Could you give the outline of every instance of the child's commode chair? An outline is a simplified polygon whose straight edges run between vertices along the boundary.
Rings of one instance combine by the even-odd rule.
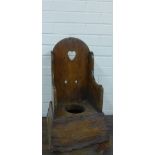
[[[65,38],[56,44],[52,52],[51,51],[52,73],[53,95],[53,100],[49,106],[47,118],[48,124],[48,132],[49,146],[52,151],[61,151],[59,152],[69,151],[73,149],[78,149],[92,144],[101,143],[108,140],[106,122],[105,124],[104,114],[102,113],[103,99],[103,87],[95,82],[94,75],[94,62],[93,53],[89,51],[88,46],[82,41],[76,38]]]

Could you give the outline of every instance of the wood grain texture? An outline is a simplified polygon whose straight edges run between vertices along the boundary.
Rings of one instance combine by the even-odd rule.
[[[106,124],[104,119],[103,118],[102,114],[98,113],[97,113],[86,116],[80,116],[64,118],[59,119],[55,119],[53,123],[53,128],[52,137],[51,135],[52,141],[53,151],[62,151],[60,152],[66,151],[70,151],[73,149],[79,149],[92,144],[104,142],[102,141],[108,141],[108,137],[107,132],[108,130],[105,124]]]
[[[56,44],[51,54],[52,73],[53,93],[54,98],[53,105],[51,102],[48,111],[48,120],[47,118],[48,126],[49,148],[54,151],[69,151],[87,146],[92,144],[99,143],[103,142],[108,140],[106,123],[104,119],[104,114],[102,113],[103,99],[103,87],[96,83],[94,76],[94,64],[93,53],[89,51],[88,46],[82,41],[76,38],[65,38]],[[73,59],[70,58],[71,55]]]
[[[53,61],[53,66],[54,82],[56,87],[57,93],[57,98],[58,102],[71,101],[86,98],[86,91],[88,84],[88,58],[89,50],[87,46],[81,41],[78,39],[68,38],[61,41],[54,47],[53,52],[54,57]],[[75,59],[71,61],[68,56],[68,51],[75,51],[76,55]],[[77,83],[74,82],[77,80]],[[67,81],[67,84],[64,82]]]
[[[87,147],[81,148],[83,149],[78,149],[68,152],[53,152],[51,153],[48,148],[48,144],[47,127],[47,121],[46,123],[47,118],[45,117],[42,118],[42,154],[45,155],[103,155],[103,151],[104,153],[104,155],[112,155],[113,153],[112,145],[113,141],[113,119],[112,115],[106,115],[104,116],[105,118],[108,129],[108,134],[110,138],[110,140],[109,142],[92,145],[91,145]],[[105,149],[104,150],[104,151],[101,150]]]

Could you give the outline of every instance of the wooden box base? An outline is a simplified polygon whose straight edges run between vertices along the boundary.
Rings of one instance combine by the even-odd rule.
[[[83,116],[76,116],[72,117],[55,119],[53,122],[51,136],[51,142],[52,150],[55,151],[63,152],[66,151],[70,151],[74,149],[77,149],[85,147],[93,144],[100,143],[107,141],[108,141],[108,137],[107,130],[108,130],[105,124],[107,124],[105,122],[104,115],[101,113],[94,113],[94,114]]]

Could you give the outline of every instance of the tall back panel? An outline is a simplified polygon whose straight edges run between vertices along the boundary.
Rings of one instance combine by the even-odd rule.
[[[87,45],[85,43],[78,39],[74,38],[65,38],[56,44],[53,50],[53,60],[52,58],[53,64],[52,62],[53,68],[52,72],[53,76],[53,83],[56,89],[57,95],[57,101],[60,102],[67,102],[80,100],[84,99],[87,95],[88,78],[89,70],[89,61],[88,57],[89,53],[89,49]]]

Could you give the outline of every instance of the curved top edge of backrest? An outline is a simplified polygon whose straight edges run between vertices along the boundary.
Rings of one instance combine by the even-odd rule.
[[[57,100],[60,101],[73,99],[84,98],[86,94],[86,90],[88,82],[89,68],[88,70],[89,64],[89,51],[90,53],[88,46],[81,40],[77,38],[69,37],[70,38],[65,38],[59,41],[55,46],[52,53],[54,54],[52,58],[53,62],[52,66],[53,72],[53,78],[54,84],[57,90]],[[70,59],[69,56],[73,55],[73,59]]]
[[[88,50],[84,51],[86,52],[90,51],[89,48],[85,42],[77,38],[71,37],[67,37],[69,38],[65,38],[61,40],[55,45],[53,49],[53,53],[54,53],[58,50],[56,49],[62,46],[66,46],[67,44],[68,48],[70,46],[71,47],[75,44],[77,44],[84,47],[84,48]]]

